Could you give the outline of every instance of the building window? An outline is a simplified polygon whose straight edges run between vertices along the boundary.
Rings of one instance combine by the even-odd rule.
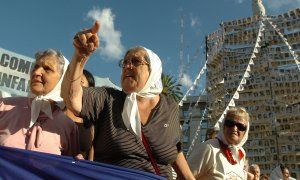
[[[201,123],[201,128],[203,129],[207,129],[208,128],[208,124],[206,120],[205,122],[204,119]]]
[[[185,118],[189,116],[188,110],[183,110],[182,113],[183,117],[185,117]]]

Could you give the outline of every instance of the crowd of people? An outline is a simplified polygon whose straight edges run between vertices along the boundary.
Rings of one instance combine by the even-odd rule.
[[[262,179],[259,166],[255,164],[247,166],[246,153],[242,146],[247,140],[250,127],[250,118],[248,112],[243,107],[231,107],[227,112],[221,124],[219,129],[213,128],[208,130],[205,143],[197,143],[187,161],[184,155],[181,140],[181,130],[179,120],[179,108],[176,102],[169,96],[162,94],[163,85],[161,80],[162,70],[162,62],[158,55],[148,48],[141,46],[137,46],[128,50],[119,64],[121,68],[121,82],[122,90],[106,87],[95,87],[95,82],[91,73],[84,69],[89,58],[99,46],[98,32],[101,25],[96,21],[92,28],[83,30],[77,33],[73,39],[74,53],[70,62],[58,51],[51,49],[36,53],[36,62],[30,76],[30,93],[28,97],[19,97],[1,98],[0,103],[0,145],[60,155],[72,156],[79,160],[85,159],[149,172],[162,176],[168,179],[172,179],[172,168],[176,173],[178,179]],[[280,166],[271,173],[271,179],[278,175],[283,179],[289,176],[287,167]]]

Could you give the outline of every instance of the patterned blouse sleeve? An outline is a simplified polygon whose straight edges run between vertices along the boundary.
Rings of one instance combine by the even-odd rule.
[[[106,96],[107,93],[105,88],[98,87],[94,88],[91,87],[89,88],[84,87],[83,90],[82,109],[80,116],[81,117],[84,119],[94,120],[99,119],[100,112],[101,112],[104,106],[104,104]]]

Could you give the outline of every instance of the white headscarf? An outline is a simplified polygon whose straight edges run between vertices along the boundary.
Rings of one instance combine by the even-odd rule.
[[[282,171],[281,170],[280,166],[276,166],[278,167],[274,168],[270,175],[270,180],[276,180],[283,179]]]
[[[64,108],[64,104],[63,100],[60,95],[61,91],[61,87],[62,81],[66,71],[69,64],[69,61],[64,57],[63,56],[64,62],[63,72],[59,81],[56,85],[53,90],[51,90],[48,94],[44,95],[40,95],[38,96],[30,92],[29,97],[31,98],[35,98],[32,100],[31,107],[31,117],[30,128],[35,123],[38,118],[40,111],[43,111],[50,119],[54,119],[53,118],[51,107],[49,100],[50,99],[56,102],[58,106],[62,109]]]
[[[128,128],[131,126],[136,135],[140,138],[141,138],[141,124],[139,112],[138,111],[136,95],[146,98],[150,98],[155,96],[161,93],[163,88],[162,85],[161,77],[162,71],[162,64],[160,58],[152,51],[144,47],[143,47],[146,51],[149,57],[150,61],[150,74],[148,79],[145,85],[142,90],[137,93],[131,93],[127,95],[124,105],[122,115],[123,120],[126,127]]]
[[[245,153],[244,149],[242,147],[246,142],[248,138],[249,128],[250,130],[250,124],[248,120],[247,124],[247,128],[245,133],[240,143],[239,143],[235,145],[229,144],[226,140],[225,136],[224,135],[224,124],[226,117],[222,120],[220,131],[218,132],[217,137],[220,140],[225,144],[229,146],[228,147],[230,150],[232,154],[234,159],[238,162],[240,162],[238,151],[239,149],[244,153]]]
[[[282,180],[283,178],[282,170],[280,166],[280,165],[278,166],[272,170],[272,172],[270,174],[270,180]],[[296,179],[292,177],[288,177],[289,180],[296,180]]]

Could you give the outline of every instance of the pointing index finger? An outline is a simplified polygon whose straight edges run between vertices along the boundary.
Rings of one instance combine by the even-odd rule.
[[[91,29],[91,33],[94,34],[95,34],[99,31],[100,27],[100,25],[99,21],[95,21],[95,23]]]

